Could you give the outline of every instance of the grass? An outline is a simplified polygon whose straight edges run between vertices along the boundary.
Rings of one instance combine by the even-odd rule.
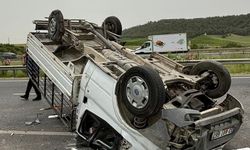
[[[250,64],[235,64],[233,65],[225,65],[225,66],[229,71],[231,74],[250,74]]]
[[[234,47],[250,47],[250,36],[242,36],[233,34],[229,34],[224,36],[220,35],[203,35],[196,37],[192,39],[191,40],[191,48],[216,48],[227,47],[225,48]]]
[[[243,36],[232,34],[223,38],[222,36],[218,35],[214,35],[210,36],[216,39],[228,41],[238,43],[243,46],[248,47],[250,46],[250,36]]]
[[[207,35],[202,35],[197,37],[196,37],[191,40],[191,42],[193,45],[197,45],[198,47],[196,48],[201,48],[216,47],[222,47],[220,46],[225,45],[229,43],[228,41],[220,40],[221,39],[216,39],[208,35],[206,36]]]
[[[23,65],[23,61],[21,60],[11,60],[10,65]],[[0,61],[0,66],[3,65],[2,61]]]
[[[13,78],[14,76],[14,72],[12,71],[1,71],[0,73],[0,77],[3,78]],[[27,77],[27,75],[26,71],[24,71],[18,70],[17,72],[16,70],[15,77],[19,78],[22,77]]]
[[[128,47],[133,46],[137,46],[137,47],[141,46],[144,42],[148,40],[147,38],[131,38],[133,39],[129,38],[122,38],[122,42],[126,42],[125,46],[130,46]]]

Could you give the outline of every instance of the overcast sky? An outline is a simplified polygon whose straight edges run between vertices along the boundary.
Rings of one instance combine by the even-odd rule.
[[[120,19],[124,28],[132,27],[133,26],[146,23],[149,21],[156,21],[161,19],[180,18],[193,18],[214,16],[237,15],[250,13],[250,0],[70,0],[1,0],[0,11],[1,26],[0,31],[0,43],[7,43],[9,38],[10,43],[25,43],[27,34],[34,29],[34,25],[32,24],[32,20],[39,19],[49,16],[50,12],[55,9],[60,9],[63,13],[65,18],[80,18],[97,23],[100,25],[107,16],[115,15]]]

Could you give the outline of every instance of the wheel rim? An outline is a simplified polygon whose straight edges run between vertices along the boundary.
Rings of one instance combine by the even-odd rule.
[[[55,18],[52,18],[49,25],[49,30],[51,35],[54,35],[56,31],[56,26],[57,24]]]
[[[209,74],[210,80],[212,84],[211,86],[210,84],[210,88],[214,89],[212,88],[217,88],[219,84],[219,79],[217,75],[212,71],[208,70],[210,71],[203,72],[200,76],[202,77],[207,75],[208,74]]]
[[[136,108],[141,109],[145,107],[147,105],[149,97],[149,91],[148,87],[146,83],[141,77],[135,76],[131,78],[130,78],[127,83],[126,90],[126,95],[128,100],[130,104]]]
[[[106,28],[108,31],[115,32],[115,25],[111,23],[107,23],[106,27],[107,26]]]
[[[219,83],[219,79],[217,75],[215,73],[211,73],[211,79],[213,83],[215,88],[218,87]]]

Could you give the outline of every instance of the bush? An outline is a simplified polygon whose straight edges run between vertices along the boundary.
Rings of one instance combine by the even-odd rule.
[[[14,72],[12,71],[0,71],[0,78],[13,78],[14,76]],[[25,71],[20,70],[16,71],[15,77],[19,78],[22,77],[27,77],[27,75],[26,71]]]
[[[23,54],[25,51],[25,46],[24,45],[20,45],[6,44],[0,44],[0,52],[12,52],[19,55]]]
[[[228,44],[221,46],[224,48],[232,48],[237,47],[241,47],[243,46],[239,44],[234,42],[231,42],[227,43]]]
[[[125,42],[125,45],[128,46],[141,46],[144,42],[148,40],[149,39],[143,38],[124,38],[123,37],[122,42]]]
[[[225,38],[228,37],[227,34],[225,34],[221,36],[221,38]]]
[[[194,43],[192,43],[190,47],[192,49],[198,49],[198,45]]]

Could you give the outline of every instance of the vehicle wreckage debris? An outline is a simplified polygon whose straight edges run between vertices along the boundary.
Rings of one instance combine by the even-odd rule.
[[[48,107],[46,108],[41,108],[40,111],[47,110],[53,109],[51,108],[53,107]]]
[[[58,118],[60,116],[58,115],[49,115],[48,117],[49,119]]]
[[[25,122],[25,124],[26,126],[37,125],[41,123],[38,117],[40,114],[38,112],[36,119],[33,121],[29,122]]]
[[[49,115],[48,118],[51,119],[55,118],[59,118],[60,116],[56,114],[52,115]],[[62,117],[66,117],[66,114],[62,114],[61,118]]]

